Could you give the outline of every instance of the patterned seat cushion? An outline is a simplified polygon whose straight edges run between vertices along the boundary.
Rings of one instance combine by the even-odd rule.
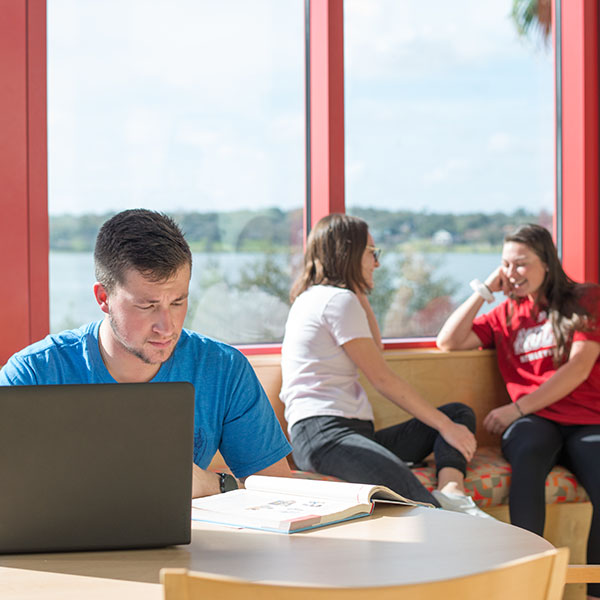
[[[511,479],[511,466],[503,457],[499,448],[484,447],[479,449],[467,468],[467,473],[465,479],[465,488],[480,508],[489,508],[508,503],[508,492]],[[563,466],[557,465],[551,471],[546,480],[546,504],[589,501],[588,495],[572,473]],[[436,474],[433,460],[429,460],[426,467],[412,469],[413,472],[424,486],[430,491],[436,488]],[[294,476],[315,479],[338,480],[334,477],[302,471],[294,471]]]
[[[478,449],[474,458],[467,467],[467,471],[465,479],[465,488],[480,508],[488,508],[508,503],[508,494],[511,477],[511,466],[503,457],[499,448],[484,447]],[[546,480],[546,504],[589,501],[588,495],[572,473],[565,467],[558,465],[551,470]],[[426,467],[413,469],[414,473],[424,486],[431,491],[436,485],[436,479],[435,468],[431,460]]]

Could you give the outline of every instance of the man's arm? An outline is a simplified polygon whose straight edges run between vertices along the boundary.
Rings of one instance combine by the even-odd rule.
[[[257,475],[273,476],[282,477],[292,477],[293,475],[290,468],[286,456],[270,466],[255,473]]]
[[[220,476],[214,472],[202,469],[194,464],[193,466],[192,489],[192,498],[202,497],[220,493]]]
[[[13,355],[0,371],[0,386],[25,385],[34,385],[38,383],[35,374],[29,365],[24,360],[19,360]]]
[[[220,493],[220,476],[215,472],[204,470],[194,464],[193,467],[192,493],[192,498],[207,496]],[[255,473],[257,475],[285,477],[293,477],[292,473],[288,463],[287,458],[283,458],[270,466]],[[246,478],[238,479],[239,486],[243,488],[243,482]]]

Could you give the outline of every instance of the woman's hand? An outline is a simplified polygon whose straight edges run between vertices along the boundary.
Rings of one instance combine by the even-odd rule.
[[[444,438],[445,441],[456,449],[461,452],[467,461],[472,460],[477,447],[477,443],[474,435],[466,426],[449,421],[446,425],[439,430],[440,435]]]
[[[507,297],[514,290],[506,275],[502,266],[499,266],[489,275],[485,281],[485,285],[489,288],[492,293],[503,292]]]
[[[511,402],[511,403],[492,410],[484,417],[483,425],[488,432],[500,435],[515,421],[521,416],[517,406]]]

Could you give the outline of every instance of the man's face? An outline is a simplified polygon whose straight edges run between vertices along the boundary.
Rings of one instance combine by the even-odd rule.
[[[117,286],[108,296],[108,318],[110,326],[110,334],[117,346],[149,365],[160,365],[170,357],[180,336],[187,310],[190,273],[189,264],[180,268],[171,279],[156,282],[148,279],[133,268],[128,271],[122,284]]]

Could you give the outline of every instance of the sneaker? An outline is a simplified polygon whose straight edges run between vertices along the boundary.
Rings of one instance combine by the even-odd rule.
[[[432,494],[439,503],[443,509],[451,511],[459,512],[483,518],[493,519],[493,517],[476,506],[473,500],[470,496],[448,493],[444,493],[438,490],[433,490]]]

